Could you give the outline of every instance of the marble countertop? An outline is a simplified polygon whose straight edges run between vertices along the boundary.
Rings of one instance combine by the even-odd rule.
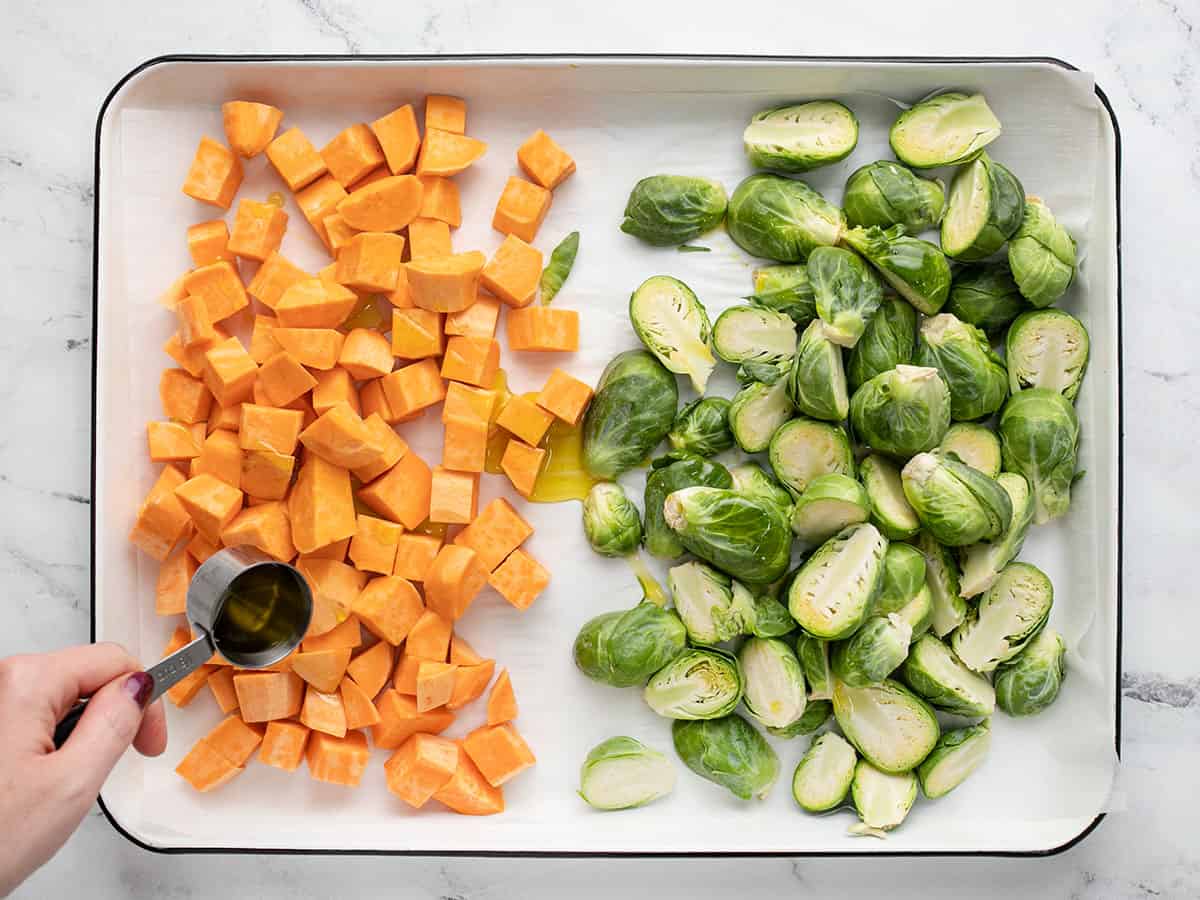
[[[521,2],[312,0],[213,0],[166,9],[163,3],[61,4],[8,0],[0,47],[0,233],[8,289],[0,320],[0,573],[9,613],[0,635],[0,656],[88,639],[89,456],[93,125],[98,107],[113,84],[140,61],[168,52],[657,51],[937,55],[1050,55],[1093,72],[1116,110],[1123,138],[1126,459],[1123,762],[1111,815],[1092,836],[1067,854],[1048,859],[574,861],[300,858],[163,856],[146,853],[122,839],[96,810],[57,857],[16,893],[23,898],[76,894],[83,877],[91,898],[277,897],[394,896],[448,900],[519,897],[795,895],[920,897],[999,896],[1110,898],[1200,895],[1200,863],[1192,804],[1200,789],[1195,747],[1200,736],[1200,658],[1194,650],[1200,610],[1189,589],[1200,481],[1194,474],[1200,309],[1192,298],[1200,189],[1199,6],[1162,0],[1069,0],[1056,4],[1015,0],[987,18],[943,0],[890,7],[867,0],[846,0],[825,6],[759,0],[752,14],[731,19],[727,5],[698,0],[686,4]]]

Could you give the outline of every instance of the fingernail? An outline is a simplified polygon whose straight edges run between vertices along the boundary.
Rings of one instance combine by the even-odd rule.
[[[153,688],[153,679],[145,671],[139,671],[128,676],[123,685],[124,692],[141,707],[145,707],[149,701]]]

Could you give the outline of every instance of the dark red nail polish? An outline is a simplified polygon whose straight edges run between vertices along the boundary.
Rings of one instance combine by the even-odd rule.
[[[125,693],[141,707],[145,707],[149,701],[153,688],[153,679],[144,670],[129,675],[123,685]]]

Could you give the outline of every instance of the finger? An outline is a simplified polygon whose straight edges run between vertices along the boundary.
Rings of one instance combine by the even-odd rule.
[[[141,668],[140,663],[117,643],[105,642],[73,647],[46,654],[41,688],[46,692],[57,723],[79,697],[89,696],[121,675]]]
[[[133,742],[135,749],[144,756],[155,757],[165,751],[167,744],[167,727],[164,709],[161,701],[156,701],[146,709],[141,725]]]

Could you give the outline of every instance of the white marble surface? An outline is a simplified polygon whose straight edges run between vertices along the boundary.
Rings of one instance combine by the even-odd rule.
[[[1012,0],[987,18],[958,2],[885,4],[853,0],[823,5],[761,0],[734,19],[729,4],[608,1],[598,4],[336,0],[207,0],[202,4],[5,2],[0,35],[0,245],[7,291],[0,315],[0,566],[7,613],[0,635],[0,655],[85,641],[88,635],[89,385],[93,127],[97,108],[114,82],[143,59],[169,52],[586,51],[590,50],[788,52],[807,54],[1054,55],[1093,72],[1117,110],[1124,143],[1125,384],[1126,422],[1124,761],[1113,812],[1096,833],[1073,851],[1048,860],[538,861],[157,856],[124,842],[96,812],[53,862],[16,893],[23,898],[84,894],[96,898],[403,896],[446,900],[521,897],[793,895],[922,897],[1003,896],[1114,898],[1200,895],[1200,852],[1195,839],[1196,749],[1200,731],[1200,657],[1194,652],[1200,609],[1194,602],[1195,520],[1200,484],[1194,474],[1200,317],[1194,298],[1195,235],[1200,219],[1199,3],[1158,0]]]

